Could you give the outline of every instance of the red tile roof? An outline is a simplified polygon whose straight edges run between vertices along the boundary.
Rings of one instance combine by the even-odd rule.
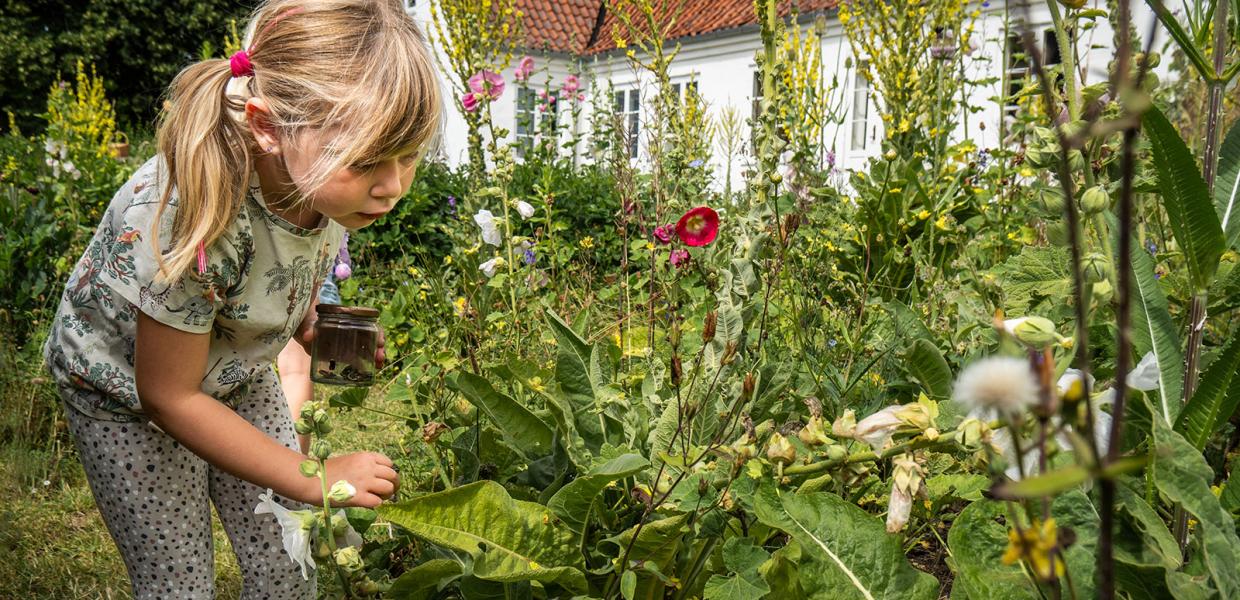
[[[524,14],[523,24],[526,38],[525,46],[530,49],[543,49],[574,54],[591,54],[614,49],[613,27],[620,27],[623,35],[623,26],[611,10],[610,0],[517,0],[516,4]],[[668,23],[675,12],[680,9],[679,17],[667,33],[667,39],[683,38],[756,24],[752,0],[652,0],[659,23]],[[798,5],[802,15],[835,8],[840,0],[800,0]],[[780,4],[780,14],[786,16],[792,0],[782,0]]]

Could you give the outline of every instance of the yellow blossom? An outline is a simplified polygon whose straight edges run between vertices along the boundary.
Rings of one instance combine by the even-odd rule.
[[[1050,518],[1040,523],[1036,520],[1028,527],[1019,532],[1015,529],[1009,530],[1009,543],[1001,559],[1003,564],[1010,565],[1022,560],[1027,561],[1035,575],[1043,580],[1050,580],[1057,576],[1062,576],[1064,572],[1064,564],[1057,550],[1057,529],[1054,518]]]
[[[590,249],[594,247],[594,238],[591,236],[586,236],[579,241],[580,247],[584,249]]]

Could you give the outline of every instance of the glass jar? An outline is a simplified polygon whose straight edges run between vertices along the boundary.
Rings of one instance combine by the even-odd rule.
[[[316,306],[317,318],[311,356],[311,378],[314,382],[335,385],[363,387],[373,385],[376,369],[375,355],[377,349],[379,332],[377,320],[380,313],[378,309],[367,307],[352,307],[330,304],[320,304]]]

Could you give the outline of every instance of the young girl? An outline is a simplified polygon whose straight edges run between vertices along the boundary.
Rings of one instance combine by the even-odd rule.
[[[384,215],[410,187],[416,163],[439,127],[440,92],[429,49],[399,0],[267,0],[253,13],[245,52],[188,66],[173,82],[158,132],[158,152],[118,191],[67,284],[45,352],[96,502],[127,566],[135,598],[212,598],[214,577],[210,502],[214,503],[243,571],[243,598],[309,598],[316,587],[283,550],[280,528],[272,514],[254,514],[261,493],[270,487],[290,509],[322,502],[318,481],[299,474],[300,454],[289,412],[270,364],[291,337],[308,344],[316,294],[347,229],[365,227]],[[391,460],[378,453],[360,452],[331,458],[327,463],[328,481],[347,480],[358,490],[350,505],[372,507],[394,494],[398,479]]]

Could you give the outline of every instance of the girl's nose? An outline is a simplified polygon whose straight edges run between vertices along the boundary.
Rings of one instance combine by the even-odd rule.
[[[386,200],[395,198],[401,195],[401,186],[399,160],[394,158],[382,161],[375,167],[370,192],[372,197]]]

